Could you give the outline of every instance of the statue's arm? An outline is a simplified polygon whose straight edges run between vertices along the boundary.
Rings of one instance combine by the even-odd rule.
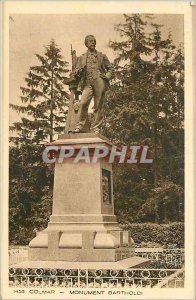
[[[105,75],[109,81],[113,76],[114,72],[114,71],[113,67],[106,55],[103,56],[104,65],[106,70],[106,74]]]

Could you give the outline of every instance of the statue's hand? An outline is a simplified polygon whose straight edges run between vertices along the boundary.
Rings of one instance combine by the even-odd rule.
[[[108,78],[107,74],[105,75],[106,74],[101,74],[100,77],[105,80],[109,81],[111,79],[109,78]]]

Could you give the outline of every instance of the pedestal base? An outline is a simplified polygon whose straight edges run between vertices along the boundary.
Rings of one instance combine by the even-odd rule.
[[[100,224],[96,224],[98,231],[86,231],[82,224],[77,224],[68,230],[59,232],[57,224],[53,227],[53,231],[49,230],[50,226],[45,230],[39,233],[29,244],[29,260],[34,261],[67,261],[104,262],[113,262],[134,256],[135,255],[134,248],[134,244],[133,240],[129,238],[128,232],[123,231],[119,228],[118,224],[114,222],[114,224],[107,225],[112,230],[106,230],[107,227],[104,223]],[[62,223],[62,229],[65,225],[66,230],[66,223]],[[90,225],[91,224],[86,224],[86,230]]]

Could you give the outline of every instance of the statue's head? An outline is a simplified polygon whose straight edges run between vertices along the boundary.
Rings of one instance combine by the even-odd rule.
[[[96,42],[96,40],[94,36],[92,35],[87,35],[85,38],[85,42],[84,40],[85,45],[88,49],[92,51],[95,50]]]

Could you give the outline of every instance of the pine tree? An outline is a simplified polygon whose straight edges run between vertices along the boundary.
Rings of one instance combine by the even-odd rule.
[[[151,83],[148,74],[151,70],[151,63],[144,58],[152,52],[148,45],[148,41],[145,32],[145,28],[146,24],[138,14],[130,16],[124,15],[126,23],[117,25],[116,29],[120,34],[124,41],[116,42],[110,42],[110,46],[118,55],[115,60],[116,78],[116,83],[111,87],[111,91],[108,97],[106,112],[107,112],[106,117],[105,127],[103,131],[111,139],[116,142],[125,143],[129,143],[131,139],[132,142],[144,139],[146,135],[141,134],[141,130],[137,130],[142,127],[146,130],[150,129],[144,113],[146,110],[146,96],[148,93],[149,86]]]
[[[182,124],[183,120],[179,111],[181,111],[183,116],[183,107],[179,108],[179,96],[176,90],[179,74],[183,72],[183,62],[181,61],[180,69],[176,61],[176,54],[180,51],[173,45],[172,37],[170,33],[166,39],[163,40],[160,29],[161,26],[156,24],[151,24],[153,31],[150,36],[149,43],[153,50],[154,69],[152,73],[152,91],[151,89],[152,103],[151,108],[153,109],[150,114],[154,116],[154,178],[155,188],[153,193],[155,205],[155,221],[168,221],[168,214],[169,210],[172,211],[172,203],[176,208],[176,212],[171,216],[170,214],[170,220],[175,219],[177,220],[182,219],[182,210],[180,206],[182,204],[183,186],[181,183],[179,186],[179,179],[183,177],[183,130],[179,130],[179,124]],[[176,199],[170,192],[169,186],[173,186],[173,190],[179,191],[180,194],[176,193]],[[160,191],[165,189],[168,196],[163,198],[168,200],[164,202]],[[180,83],[181,95],[183,95],[183,78]],[[180,166],[182,171],[180,175],[178,171]],[[152,197],[148,200],[151,204]],[[171,206],[167,206],[169,202]],[[172,197],[173,201],[170,201]]]
[[[52,141],[54,137],[54,134],[62,132],[65,125],[66,115],[67,111],[65,109],[68,104],[69,96],[65,88],[64,82],[66,78],[66,74],[69,72],[68,67],[68,63],[64,61],[62,55],[60,54],[60,50],[53,39],[50,44],[46,46],[44,56],[37,54],[36,55],[40,64],[36,66],[32,66],[27,74],[27,77],[25,78],[26,86],[21,88],[22,93],[21,100],[24,105],[18,105],[12,104],[9,106],[17,112],[24,114],[20,122],[15,122],[10,129],[17,131],[18,137],[11,140],[17,143],[23,142],[23,138],[28,139],[33,143],[38,143],[41,141]]]
[[[36,54],[40,65],[30,67],[29,71],[25,79],[26,86],[21,88],[22,94],[21,99],[22,105],[11,104],[10,107],[23,116],[20,121],[14,123],[10,129],[16,132],[10,139],[10,189],[9,198],[10,210],[10,241],[13,243],[26,244],[33,238],[35,228],[40,230],[47,225],[48,218],[50,214],[52,201],[53,173],[53,167],[49,168],[42,160],[43,144],[54,139],[55,134],[63,132],[65,125],[69,97],[64,85],[65,77],[68,72],[68,63],[64,61],[59,48],[52,39],[50,44],[46,46],[44,55]]]
[[[116,30],[120,32],[122,41],[118,42],[110,42],[110,46],[117,53],[116,64],[116,78],[107,99],[107,110],[103,133],[116,143],[129,145],[132,144],[147,144],[152,148],[154,161],[153,168],[143,169],[132,168],[131,170],[129,166],[117,167],[115,171],[115,191],[117,199],[117,210],[120,215],[126,215],[128,220],[143,221],[153,221],[160,222],[172,217],[167,212],[172,206],[167,203],[174,203],[176,211],[171,220],[178,219],[179,211],[177,202],[182,201],[183,189],[182,185],[178,184],[179,177],[183,178],[182,171],[180,176],[176,168],[178,164],[172,163],[176,158],[177,151],[182,156],[183,150],[181,146],[177,146],[176,141],[183,140],[182,134],[183,134],[182,124],[183,108],[182,103],[179,109],[179,97],[183,98],[183,78],[182,71],[183,65],[182,56],[182,52],[177,51],[173,43],[171,34],[169,33],[167,38],[163,39],[161,32],[161,25],[144,22],[144,18],[139,15],[133,15],[129,16],[125,15],[125,22],[116,26]],[[165,202],[158,196],[160,189],[165,190],[168,197],[164,196]],[[176,187],[173,189],[180,192],[172,194],[169,187]],[[146,26],[151,27],[151,34],[147,33]],[[180,140],[176,139],[177,134],[179,137],[179,126],[181,127]],[[181,161],[181,168],[183,171],[183,165]],[[133,210],[135,216],[131,216]],[[165,211],[164,216],[161,211]]]
[[[151,85],[151,73],[153,66],[151,61],[145,58],[150,56],[152,51],[148,41],[148,37],[145,31],[147,23],[142,19],[140,15],[133,15],[129,16],[125,15],[125,22],[116,26],[116,30],[120,32],[121,37],[123,41],[110,42],[110,47],[117,53],[117,57],[115,61],[116,77],[114,82],[108,95],[106,113],[105,125],[102,132],[115,143],[120,144],[125,144],[128,146],[132,144],[145,144],[152,145],[151,119],[149,121],[149,108],[147,102],[148,91]],[[145,202],[153,186],[153,173],[151,168],[145,169],[132,168],[126,164],[121,167],[117,166],[114,170],[114,192],[116,200],[116,212],[121,220],[126,218],[126,220],[133,221],[139,210]]]

